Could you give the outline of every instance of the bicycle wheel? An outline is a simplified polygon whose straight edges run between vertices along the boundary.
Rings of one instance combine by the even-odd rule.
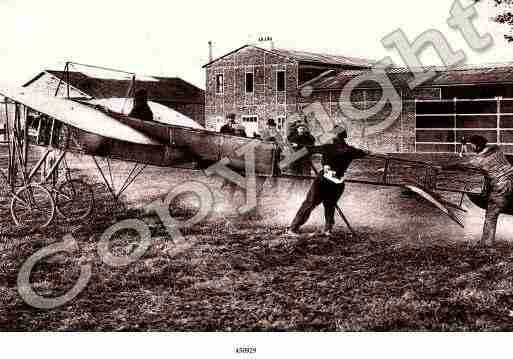
[[[56,190],[55,199],[57,211],[61,216],[69,220],[76,220],[83,219],[90,215],[94,207],[94,198],[92,189],[88,184],[80,180],[74,179],[63,182]]]
[[[11,201],[11,215],[15,223],[19,226],[28,227],[33,230],[46,227],[53,219],[55,212],[55,203],[49,191],[40,185],[36,184],[29,184],[16,192]]]

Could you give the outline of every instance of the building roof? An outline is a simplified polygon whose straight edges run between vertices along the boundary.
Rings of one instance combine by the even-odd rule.
[[[340,67],[344,66],[361,67],[370,67],[373,61],[366,59],[356,58],[344,56],[309,52],[296,50],[275,48],[271,49],[266,49],[253,45],[249,44],[241,47],[213,60],[202,67],[206,67],[221,59],[248,47],[253,47],[272,54],[288,58],[303,64],[310,64],[327,65]]]
[[[267,50],[273,53],[293,59],[301,63],[323,64],[341,66],[368,67],[372,66],[372,61],[367,59],[356,58],[338,55],[334,55],[319,53],[315,53],[295,50],[281,49],[276,48],[276,49]]]
[[[36,81],[46,73],[50,74],[65,82],[69,79],[70,85],[92,97],[99,98],[126,97],[131,81],[128,79],[124,80],[118,79],[99,78],[87,75],[81,72],[73,71],[68,72],[51,70],[45,70],[24,85],[25,87]],[[138,80],[136,77],[135,88],[145,88],[148,92],[148,100],[161,101],[183,103],[204,103],[204,98],[205,94],[203,90],[179,78],[156,77],[152,77],[151,80]]]
[[[458,68],[431,67],[430,69],[435,71],[436,75],[421,85],[421,87],[446,86],[479,84],[513,83],[513,64],[493,64],[495,65],[466,66],[462,66]],[[318,90],[330,90],[341,89],[356,77],[371,72],[367,69],[358,69],[354,70],[344,70],[325,76],[307,84]],[[413,74],[409,69],[405,68],[395,67],[387,70],[387,76],[394,87],[408,87],[408,83],[413,79]],[[381,86],[375,81],[363,81],[356,87],[361,88],[377,88]]]
[[[333,74],[330,76],[326,76],[316,81],[308,83],[307,84],[318,90],[330,90],[341,89],[349,83],[353,79],[363,74],[370,73],[370,70],[364,70],[343,70]],[[410,72],[400,72],[388,71],[387,76],[394,87],[401,87],[408,86],[408,83],[413,77]],[[357,88],[379,88],[380,86],[377,82],[370,80],[361,82],[357,86]]]
[[[451,70],[446,70],[439,72],[438,76],[431,81],[431,85],[437,85],[442,86],[446,85],[467,84],[481,84],[504,83],[513,83],[513,63],[508,64],[488,65],[477,67],[467,67]]]

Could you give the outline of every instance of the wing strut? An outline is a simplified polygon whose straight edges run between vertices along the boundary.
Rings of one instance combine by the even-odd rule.
[[[109,180],[104,171],[99,164],[95,156],[91,156],[103,180],[114,200],[118,203],[120,197],[124,192],[135,180],[144,170],[148,165],[144,164],[135,163],[128,175],[124,180],[119,190],[116,190],[112,174],[112,170],[110,162],[110,158],[106,157],[105,160],[106,160],[109,174]]]

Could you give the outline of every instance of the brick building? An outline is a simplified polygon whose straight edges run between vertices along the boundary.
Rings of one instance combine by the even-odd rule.
[[[58,96],[65,96],[67,89],[67,81],[69,81],[70,97],[98,98],[127,97],[127,92],[130,86],[130,80],[124,79],[101,78],[76,71],[63,72],[65,71],[45,70],[22,86],[38,90],[53,97],[60,82]],[[135,88],[145,88],[148,92],[149,100],[166,106],[192,119],[203,126],[205,121],[205,94],[203,90],[179,78],[151,77],[152,78],[136,79]]]
[[[462,136],[476,134],[486,137],[490,143],[500,144],[508,153],[513,153],[513,68],[510,64],[480,66],[464,66],[452,69],[434,68],[434,76],[414,89],[410,89],[409,84],[413,78],[412,73],[404,68],[392,68],[385,74],[399,96],[402,105],[400,114],[390,121],[391,125],[376,133],[372,133],[373,125],[381,123],[391,113],[391,104],[387,105],[377,114],[362,121],[352,121],[345,117],[341,109],[341,103],[351,101],[353,106],[362,109],[370,109],[382,98],[382,88],[375,81],[363,81],[354,88],[349,99],[341,97],[342,89],[352,80],[361,75],[369,74],[369,70],[345,70],[334,73],[327,73],[306,84],[310,89],[308,97],[300,97],[299,108],[314,103],[321,103],[327,115],[336,122],[344,122],[351,132],[352,142],[376,151],[385,152],[424,153],[449,153],[459,151],[459,142]]]
[[[223,123],[226,115],[230,113],[235,113],[245,126],[247,134],[251,137],[254,132],[259,132],[269,118],[273,118],[281,129],[285,131],[286,119],[298,111],[301,85],[329,70],[360,69],[369,67],[368,60],[274,48],[271,44],[268,48],[252,45],[246,45],[211,61],[203,67],[206,69],[205,121],[207,129],[218,130]]]
[[[371,109],[382,98],[382,88],[376,81],[363,81],[354,88],[349,98],[341,98],[342,90],[351,80],[370,73],[371,61],[353,58],[273,48],[272,44],[266,48],[254,45],[246,45],[205,64],[206,76],[205,116],[207,129],[218,130],[227,113],[235,113],[245,126],[248,136],[260,131],[268,118],[273,118],[285,134],[288,121],[297,113],[307,117],[314,133],[321,133],[318,116],[326,116],[331,122],[344,123],[349,130],[352,143],[377,151],[411,153],[454,152],[459,150],[458,143],[462,135],[479,134],[485,136],[492,143],[503,145],[509,152],[513,152],[513,99],[513,69],[511,64],[494,65],[475,67],[470,66],[448,69],[433,67],[434,76],[414,89],[410,89],[409,84],[413,77],[411,72],[403,68],[391,68],[387,70],[386,76],[400,98],[401,110],[385,129],[378,126],[391,112],[392,107],[389,102],[379,113],[362,121],[350,120],[341,109],[341,104],[351,102],[352,106],[362,109]],[[312,104],[323,105],[315,109],[316,116],[312,116]]]

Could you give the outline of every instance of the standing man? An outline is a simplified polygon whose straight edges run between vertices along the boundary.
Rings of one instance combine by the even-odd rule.
[[[280,138],[280,133],[278,132],[276,123],[273,118],[269,118],[266,124],[266,128],[262,131],[262,135],[261,139],[264,141],[273,142],[277,143],[282,140]],[[273,176],[269,176],[267,181],[272,189],[279,190],[278,185],[278,178]],[[278,149],[278,159],[280,155],[281,151],[278,145],[277,151]],[[262,189],[264,186],[262,183]]]
[[[234,129],[235,123],[235,114],[228,114],[226,117],[227,120],[225,124],[221,127],[219,132],[222,134],[233,135],[235,135],[235,127]]]
[[[220,133],[230,135],[242,137],[247,137],[244,126],[243,126],[236,121],[236,115],[232,113],[226,116],[227,121],[220,129]]]
[[[278,135],[276,123],[275,123],[274,119],[270,118],[269,118],[266,123],[266,127],[262,132],[261,140],[265,141],[276,142],[277,140],[277,135]]]
[[[288,135],[287,139],[290,144],[295,151],[299,151],[304,147],[313,146],[315,142],[315,138],[311,135],[306,124],[304,123],[299,123],[293,131]]]
[[[146,89],[141,89],[136,92],[134,98],[134,103],[133,107],[131,111],[127,116],[135,118],[145,121],[153,121],[153,113],[150,108],[148,104],[148,95]]]
[[[327,236],[331,236],[334,223],[334,216],[337,204],[344,191],[345,186],[344,181],[344,175],[346,170],[354,159],[362,158],[371,153],[351,146],[346,143],[347,134],[346,130],[341,129],[333,143],[314,147],[309,147],[309,153],[318,153],[322,154],[322,160],[323,168],[313,182],[305,199],[288,229],[287,234],[293,236],[298,236],[301,226],[306,223],[311,213],[318,205],[322,203],[324,207],[325,225],[323,234]]]
[[[239,122],[235,121],[234,128],[235,133],[234,134],[235,136],[244,137],[248,137],[246,131],[245,127]]]
[[[307,124],[299,121],[291,130],[287,138],[287,140],[292,148],[295,152],[299,151],[305,147],[309,147],[315,145],[315,139],[308,130]],[[304,176],[311,176],[311,169],[312,165],[310,157],[305,157],[293,163],[289,168],[290,172],[295,175]],[[290,186],[289,193],[293,193],[299,190],[305,189],[307,186],[306,182],[311,181],[308,179],[292,179],[292,185]]]
[[[315,139],[310,133],[306,124],[300,122],[294,130],[292,130],[287,139],[294,151],[298,151],[305,147],[309,147],[315,145]],[[303,159],[295,162],[291,167],[291,168],[296,174],[309,176],[311,173],[311,161],[308,157]]]
[[[487,145],[487,139],[482,136],[474,135],[468,139],[470,150],[474,153],[456,162],[448,163],[441,166],[442,169],[465,169],[472,168],[478,170],[484,174],[486,181],[490,184],[490,189],[483,230],[480,243],[485,245],[487,240],[494,244],[498,218],[501,212],[513,203],[513,167],[509,162],[500,148],[496,145]],[[462,153],[467,146],[467,139],[463,138]]]

